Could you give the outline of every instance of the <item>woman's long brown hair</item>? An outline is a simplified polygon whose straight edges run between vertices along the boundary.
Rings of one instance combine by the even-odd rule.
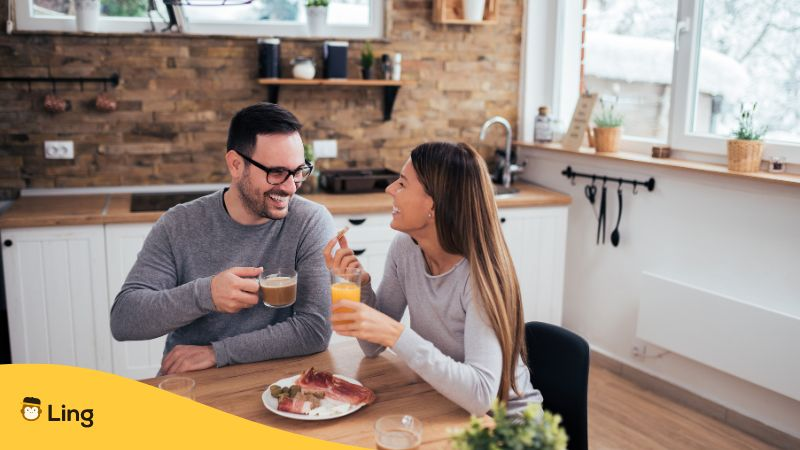
[[[502,371],[498,397],[507,402],[510,388],[520,394],[515,378],[516,364],[519,356],[526,358],[525,349],[524,318],[519,284],[513,262],[501,229],[492,185],[486,163],[474,148],[465,143],[431,142],[417,146],[411,153],[411,162],[427,194],[432,197],[434,204],[436,231],[441,246],[447,253],[463,255],[470,264],[470,272],[474,290],[482,301],[481,305],[500,343],[502,354]]]

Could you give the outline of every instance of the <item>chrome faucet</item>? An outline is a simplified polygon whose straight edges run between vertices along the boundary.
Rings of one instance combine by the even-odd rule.
[[[502,175],[502,183],[504,188],[510,188],[511,185],[512,173],[522,172],[523,167],[516,164],[512,165],[511,162],[512,135],[512,131],[510,123],[505,118],[498,116],[494,116],[486,121],[482,126],[480,133],[480,139],[481,141],[485,139],[487,129],[493,124],[498,123],[504,126],[506,130],[505,162]]]

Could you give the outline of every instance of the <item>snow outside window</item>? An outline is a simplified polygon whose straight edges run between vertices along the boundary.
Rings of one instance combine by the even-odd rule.
[[[587,21],[585,71],[585,82],[587,90],[600,94],[606,105],[611,105],[625,116],[624,135],[666,141],[668,133],[674,47],[673,38],[677,9],[677,0],[588,0],[586,9]]]
[[[758,103],[755,120],[766,127],[764,157],[785,156],[790,163],[800,164],[800,45],[800,0],[586,0],[585,76],[587,90],[598,93],[625,115],[623,149],[646,152],[654,142],[666,143],[676,149],[722,156],[726,154],[726,142],[736,127],[740,105]],[[560,6],[555,52],[568,55],[556,60],[554,78],[561,79],[580,69],[569,63],[569,55],[581,49],[572,45],[573,36],[580,36],[580,11]],[[554,100],[576,97],[573,83],[564,84]],[[571,106],[562,103],[562,119],[571,114]]]

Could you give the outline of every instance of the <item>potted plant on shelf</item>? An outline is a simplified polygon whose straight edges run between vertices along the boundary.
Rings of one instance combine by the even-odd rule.
[[[320,35],[327,19],[327,8],[329,4],[329,0],[307,0],[305,6],[306,6],[307,18],[310,34],[316,36]]]
[[[761,139],[766,132],[767,127],[756,128],[753,118],[758,103],[754,103],[752,109],[746,110],[744,104],[740,104],[740,111],[738,121],[738,127],[734,133],[735,139],[728,140],[727,144],[728,166],[728,170],[743,172],[755,172],[759,171],[763,150],[763,143]]]
[[[600,100],[601,110],[599,114],[595,116],[594,121],[595,125],[594,132],[595,147],[597,152],[616,152],[618,149],[618,144],[621,133],[621,127],[624,121],[623,115],[614,110],[614,104],[607,106],[602,97]]]
[[[370,42],[366,41],[364,46],[361,52],[361,58],[362,78],[366,80],[372,78],[372,71],[374,60],[374,56]]]
[[[486,424],[473,416],[467,428],[451,436],[451,443],[454,449],[459,450],[528,449],[539,450],[566,450],[568,438],[564,429],[561,425],[561,417],[543,410],[539,404],[530,404],[519,419],[511,419],[506,416],[506,408],[504,404],[495,400],[492,407],[493,425]]]

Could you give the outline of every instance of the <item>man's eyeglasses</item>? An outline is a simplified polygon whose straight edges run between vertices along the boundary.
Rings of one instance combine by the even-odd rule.
[[[300,166],[294,170],[280,167],[271,168],[263,165],[244,155],[235,149],[234,151],[246,161],[267,173],[267,182],[272,185],[281,185],[291,176],[292,176],[294,183],[299,185],[301,183],[310,175],[313,170],[313,164],[306,160],[305,164]]]

